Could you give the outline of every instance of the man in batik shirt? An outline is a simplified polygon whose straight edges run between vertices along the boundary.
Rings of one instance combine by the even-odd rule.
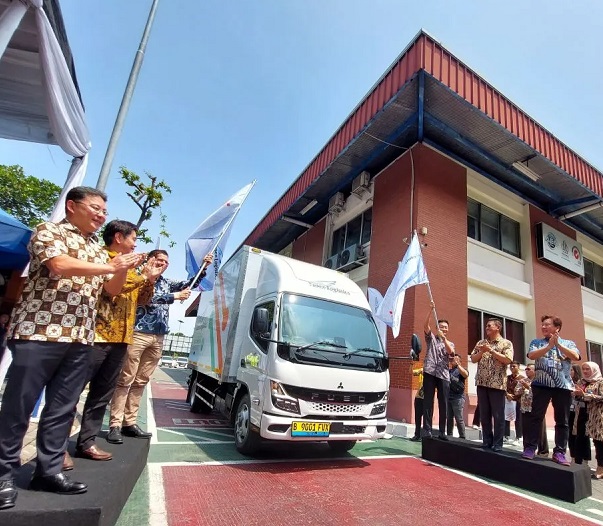
[[[110,294],[119,293],[125,281],[127,270],[140,262],[139,256],[131,254],[116,257],[111,262],[94,233],[105,223],[107,196],[94,188],[76,187],[67,192],[65,204],[66,219],[58,223],[44,222],[35,228],[28,246],[31,261],[23,292],[14,309],[8,336],[13,358],[0,412],[0,509],[13,507],[18,494],[13,480],[20,465],[20,452],[31,414],[42,391],[46,387],[46,404],[38,425],[37,442],[37,466],[29,489],[74,495],[88,490],[86,484],[72,481],[61,471],[73,411],[85,382],[89,365],[90,347],[93,343],[98,296],[103,289]]]
[[[482,428],[482,448],[496,452],[501,452],[503,443],[505,423],[504,412],[505,407],[506,379],[507,365],[512,362],[514,353],[512,342],[501,336],[502,322],[494,317],[487,321],[485,329],[486,338],[477,342],[470,356],[471,361],[478,364],[476,375],[477,394]]]
[[[554,462],[567,466],[571,464],[565,456],[569,435],[569,429],[568,422],[574,384],[570,375],[572,361],[580,361],[580,353],[574,341],[561,338],[559,334],[562,326],[562,320],[556,316],[544,315],[541,319],[542,338],[531,340],[527,357],[535,361],[535,376],[531,384],[533,396],[531,413],[527,413],[526,426],[524,430],[524,447],[523,458],[530,460],[534,458],[542,425],[549,402],[553,404],[555,423],[555,445],[552,458]]]

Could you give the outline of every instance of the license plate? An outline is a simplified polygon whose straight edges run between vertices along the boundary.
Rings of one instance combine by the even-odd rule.
[[[293,421],[291,428],[291,437],[328,437],[330,430],[330,422],[311,422]]]

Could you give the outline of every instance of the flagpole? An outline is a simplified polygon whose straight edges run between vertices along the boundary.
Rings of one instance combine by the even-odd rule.
[[[437,327],[439,331],[437,311],[436,312],[435,303],[433,299],[433,295],[431,290],[430,283],[428,280],[426,284],[427,285],[428,293],[430,301],[430,303],[434,304],[433,311],[434,314],[436,327]],[[419,249],[422,259],[422,253],[421,244],[419,241]],[[415,229],[413,232],[413,236],[417,236],[417,232]]]
[[[142,64],[158,4],[158,0],[153,0],[139,46],[131,70],[117,115],[98,179],[96,188],[104,192],[107,183],[118,143],[134,91]]]
[[[251,184],[250,188],[245,196],[242,200],[238,208],[223,229],[209,253],[213,253],[215,251],[224,235],[228,230],[230,226],[240,211],[244,203],[257,181],[254,179]],[[207,262],[204,262],[197,273],[194,278],[191,282],[191,286],[198,280],[203,271],[207,268],[208,264]]]

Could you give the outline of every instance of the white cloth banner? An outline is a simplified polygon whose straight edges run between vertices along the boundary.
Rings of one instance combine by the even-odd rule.
[[[384,349],[386,349],[387,341],[387,325],[383,321],[376,317],[376,313],[380,305],[383,300],[382,294],[376,289],[368,287],[367,294],[368,300],[373,316],[376,325],[383,345]]]
[[[14,33],[19,26],[24,16],[28,9],[26,5],[19,1],[13,1],[5,9],[0,18],[0,57],[2,57]]]
[[[387,325],[391,327],[395,339],[399,335],[401,319],[406,289],[424,283],[428,283],[428,279],[421,252],[420,244],[416,233],[415,233],[403,259],[399,265],[396,273],[375,315]]]
[[[12,1],[0,18],[0,58],[2,57],[14,33],[19,26],[27,10],[27,3],[35,10],[36,25],[38,37],[39,60],[42,71],[42,79],[46,93],[46,108],[52,134],[57,144],[67,153],[74,157],[67,179],[60,197],[49,220],[58,221],[64,217],[64,197],[71,188],[81,185],[85,177],[88,162],[87,154],[91,147],[84,110],[61,48],[43,7],[43,0]]]
[[[212,290],[214,281],[221,264],[225,248],[230,232],[234,218],[254,185],[255,181],[247,185],[232,196],[225,203],[202,222],[186,241],[186,269],[190,278],[196,276],[203,263],[203,258],[210,253],[214,252],[214,259],[212,264],[207,270],[206,275],[194,289],[204,291]]]

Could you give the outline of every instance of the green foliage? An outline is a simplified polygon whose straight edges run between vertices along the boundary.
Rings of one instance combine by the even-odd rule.
[[[126,185],[133,189],[131,192],[125,192],[140,209],[140,216],[136,223],[138,228],[138,239],[147,244],[153,243],[155,241],[149,236],[147,228],[141,228],[144,223],[152,218],[154,210],[158,210],[160,215],[160,228],[159,235],[170,240],[170,235],[166,229],[166,222],[167,218],[161,211],[161,207],[164,197],[164,193],[171,193],[171,188],[162,180],[158,180],[158,178],[147,172],[144,173],[150,181],[150,184],[145,184],[139,175],[122,165],[119,172]],[[171,249],[177,243],[170,241],[169,246]]]
[[[46,220],[50,214],[54,205],[58,199],[61,191],[61,187],[47,180],[25,175],[23,168],[17,165],[9,166],[0,164],[0,207],[13,216],[30,227],[34,227],[41,222]]]

